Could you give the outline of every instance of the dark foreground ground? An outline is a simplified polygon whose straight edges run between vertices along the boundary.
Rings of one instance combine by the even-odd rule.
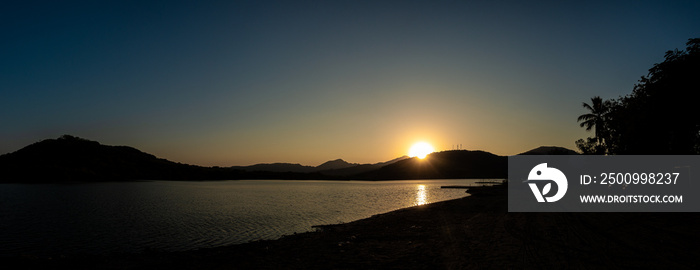
[[[271,241],[262,241],[226,247],[175,253],[147,253],[143,254],[60,258],[17,258],[6,261],[5,265],[15,265],[21,268],[49,269],[55,268],[90,269],[283,269],[291,268],[296,269],[416,269],[519,268],[545,269],[556,268],[590,269],[605,268],[631,268],[698,269],[700,252],[700,213],[507,213],[506,188],[502,186],[470,190],[471,197],[404,209],[345,224],[324,227],[322,231],[294,235]]]

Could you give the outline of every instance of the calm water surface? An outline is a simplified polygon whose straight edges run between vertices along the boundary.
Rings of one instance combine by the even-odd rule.
[[[44,256],[63,254],[90,253],[141,252],[145,250],[177,251],[242,243],[262,239],[274,239],[284,235],[313,230],[310,226],[347,222],[402,208],[467,196],[462,189],[441,189],[440,185],[473,185],[477,180],[423,180],[368,182],[362,181],[319,181],[253,180],[246,181],[178,182],[165,181],[60,185],[0,184],[0,256],[11,256],[25,254]]]

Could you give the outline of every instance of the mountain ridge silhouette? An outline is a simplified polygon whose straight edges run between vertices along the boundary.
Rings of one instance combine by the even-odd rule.
[[[389,180],[412,179],[463,178],[507,178],[507,157],[483,151],[455,150],[431,153],[426,159],[411,158],[404,156],[389,161],[372,164],[364,164],[350,163],[342,159],[330,160],[316,167],[290,163],[259,164],[248,166],[216,167],[206,167],[170,161],[128,146],[111,146],[69,135],[64,135],[56,139],[48,139],[31,144],[14,152],[0,155],[0,182],[34,183],[45,182],[78,182],[148,180],[226,180],[259,179],[330,180]]]

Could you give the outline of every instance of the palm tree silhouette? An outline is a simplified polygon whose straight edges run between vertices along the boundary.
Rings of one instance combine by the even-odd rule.
[[[602,139],[606,136],[605,131],[606,130],[605,123],[607,114],[610,108],[607,103],[602,100],[599,96],[594,96],[596,97],[591,98],[591,104],[583,103],[584,108],[591,112],[578,116],[577,122],[581,122],[580,126],[586,128],[586,131],[589,131],[595,128],[595,138],[600,145]]]

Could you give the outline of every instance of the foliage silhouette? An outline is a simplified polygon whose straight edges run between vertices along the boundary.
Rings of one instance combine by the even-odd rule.
[[[615,99],[608,100],[602,103],[601,112],[601,122],[596,122],[596,145],[592,146],[590,141],[578,140],[577,144],[583,153],[592,153],[623,154],[700,154],[700,115],[697,109],[700,86],[700,38],[692,38],[686,44],[686,49],[667,51],[663,62],[655,64],[649,71],[648,76],[643,76],[633,89],[631,94]],[[582,115],[579,120],[589,120],[594,118]],[[591,109],[596,109],[594,103]],[[608,111],[603,110],[607,106]]]
[[[597,139],[596,138],[588,137],[586,140],[582,139],[577,140],[575,143],[576,144],[578,149],[584,154],[599,154],[597,155],[605,154],[606,150],[604,144],[599,143]]]

